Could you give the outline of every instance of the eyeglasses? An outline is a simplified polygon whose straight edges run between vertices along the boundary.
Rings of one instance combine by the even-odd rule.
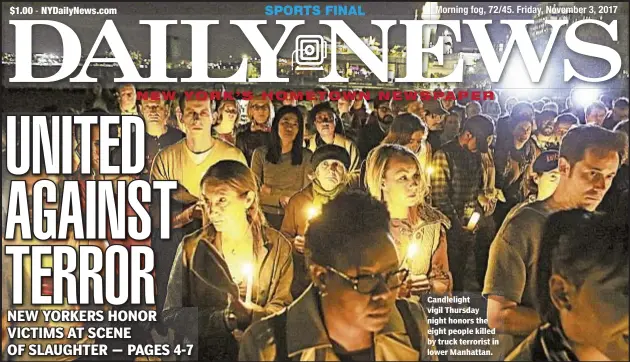
[[[260,111],[267,110],[269,109],[268,105],[262,105],[256,104],[251,106],[251,109],[255,111]]]
[[[390,108],[385,106],[381,106],[377,108],[379,109],[377,110],[379,110],[383,112],[389,112],[390,110]]]
[[[324,117],[319,116],[321,117],[316,117],[315,122],[316,123],[322,124],[323,123],[334,123],[334,119],[327,116],[322,116]]]
[[[227,108],[222,111],[229,114],[237,114],[237,110],[235,109],[234,109]]]
[[[384,284],[390,290],[398,288],[405,282],[409,274],[409,269],[401,269],[390,273],[382,274],[360,275],[356,277],[351,277],[327,265],[326,269],[332,272],[351,284],[354,290],[361,294],[373,295],[379,287]]]

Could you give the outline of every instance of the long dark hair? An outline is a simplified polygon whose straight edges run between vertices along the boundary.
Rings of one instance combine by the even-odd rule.
[[[266,155],[266,160],[274,164],[279,163],[282,152],[281,140],[279,134],[279,123],[283,116],[289,113],[292,113],[296,115],[298,123],[298,132],[296,137],[293,141],[291,152],[291,165],[301,165],[303,160],[302,154],[303,144],[303,125],[304,121],[301,112],[297,107],[289,106],[283,106],[277,111],[272,123],[270,141],[268,145],[268,151]]]
[[[578,288],[582,285],[590,273],[599,268],[605,268],[607,272],[607,278],[618,273],[624,273],[623,268],[627,268],[628,248],[628,225],[627,220],[619,218],[614,215],[577,209],[559,212],[551,215],[546,224],[543,234],[538,262],[537,289],[538,310],[544,321],[559,326],[559,314],[552,302],[549,290],[549,279],[554,274],[560,274]]]

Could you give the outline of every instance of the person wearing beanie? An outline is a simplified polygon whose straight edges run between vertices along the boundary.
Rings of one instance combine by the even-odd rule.
[[[348,170],[351,164],[351,157],[344,148],[333,144],[326,144],[316,149],[311,158],[311,164],[314,171],[310,177],[312,183],[296,194],[290,199],[286,208],[280,231],[293,243],[294,277],[291,289],[292,294],[296,299],[309,285],[304,257],[304,236],[310,219],[316,216],[324,205],[348,188],[350,180]]]
[[[559,152],[554,150],[550,150],[541,153],[534,162],[532,168],[532,172],[530,176],[530,185],[529,189],[532,191],[528,197],[528,201],[544,200],[553,194],[560,180],[560,175],[558,165]]]
[[[350,165],[347,170],[350,172],[358,172],[359,168],[359,152],[355,143],[351,140],[343,135],[343,127],[335,111],[331,107],[329,102],[321,103],[313,107],[309,114],[309,123],[314,124],[316,129],[316,135],[305,143],[305,147],[313,152],[318,148],[327,144],[333,144],[344,148],[350,156]]]

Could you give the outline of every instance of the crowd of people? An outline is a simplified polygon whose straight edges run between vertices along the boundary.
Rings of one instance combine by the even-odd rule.
[[[96,245],[150,245],[154,251],[158,323],[134,326],[136,340],[195,345],[195,360],[437,360],[421,295],[450,296],[460,292],[477,293],[487,300],[488,327],[507,337],[494,359],[523,360],[619,360],[628,358],[628,98],[606,95],[583,105],[572,92],[562,105],[546,97],[533,101],[514,98],[459,103],[453,100],[327,100],[273,102],[258,95],[249,101],[188,99],[181,94],[177,101],[138,99],[134,84],[120,85],[116,97],[100,89],[91,95],[80,114],[140,115],[145,122],[146,168],[135,178],[178,182],[170,200],[171,238],[160,239],[159,213],[163,209],[158,198],[145,206],[154,217],[152,236],[146,240],[102,240]],[[89,141],[74,138],[74,176],[31,174],[18,177],[3,174],[3,217],[6,221],[10,180],[26,180],[29,189],[39,179],[78,180],[84,198],[87,180],[132,180],[129,175],[102,175],[98,172],[100,128],[94,125]],[[3,352],[7,309],[34,307],[27,302],[21,306],[9,305],[10,278],[3,254]],[[91,147],[92,175],[79,175],[79,147]],[[130,156],[115,148],[111,156],[115,163]],[[3,165],[7,139],[3,126]],[[75,247],[86,242],[65,241]],[[109,133],[121,135],[116,126]],[[2,241],[40,243],[44,241]]]

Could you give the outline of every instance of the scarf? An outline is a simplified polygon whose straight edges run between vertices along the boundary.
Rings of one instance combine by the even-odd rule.
[[[313,205],[318,208],[327,203],[338,195],[346,189],[347,185],[347,177],[344,177],[344,180],[337,185],[333,190],[328,191],[323,188],[317,179],[312,180],[313,196]]]
[[[253,132],[271,132],[271,126],[270,128],[267,124],[263,125],[260,125],[258,124],[254,121],[251,122],[250,130]]]

